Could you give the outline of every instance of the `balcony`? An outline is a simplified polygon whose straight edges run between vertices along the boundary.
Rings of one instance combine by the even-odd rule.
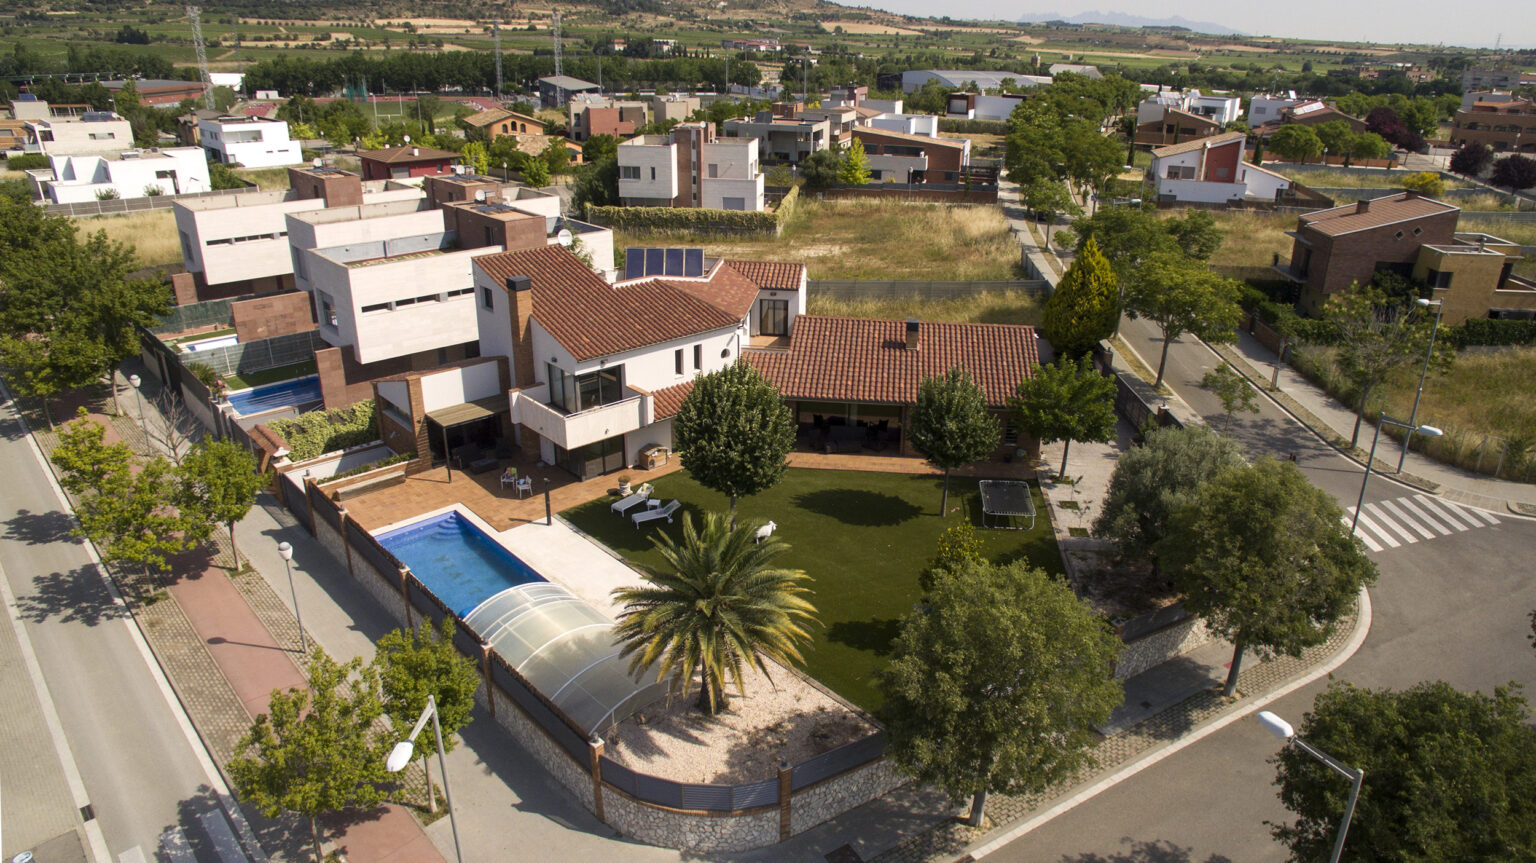
[[[625,397],[618,401],[573,413],[567,413],[546,403],[549,396],[547,384],[515,392],[512,401],[512,420],[526,426],[553,443],[568,450],[636,430],[649,423],[652,409],[650,395],[625,387]]]

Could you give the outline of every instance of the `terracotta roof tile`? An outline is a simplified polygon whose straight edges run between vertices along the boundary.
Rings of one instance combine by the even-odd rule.
[[[611,286],[562,246],[555,245],[534,249],[491,254],[474,259],[474,265],[502,285],[511,276],[527,276],[532,280],[533,318],[578,360],[591,359],[738,325],[742,318],[658,278]]]
[[[950,149],[964,149],[967,144],[967,140],[938,138],[922,135],[862,126],[852,130],[856,138],[885,138],[922,144],[923,146]]]
[[[1304,214],[1300,218],[1302,224],[1325,235],[1335,236],[1404,221],[1447,213],[1458,213],[1460,208],[1429,198],[1405,192],[1400,194],[1376,198],[1369,201],[1368,208],[1362,212],[1358,202],[1326,210]]]
[[[691,391],[694,385],[694,380],[689,381],[652,392],[653,403],[654,407],[653,414],[656,421],[674,416],[679,412],[682,402]]]
[[[459,159],[459,154],[428,147],[414,146],[402,146],[373,150],[367,150],[357,153],[360,159],[386,164],[409,163]]]
[[[919,323],[919,350],[914,352],[905,348],[906,321],[801,315],[795,318],[788,351],[746,351],[742,356],[774,383],[785,398],[913,405],[922,379],[937,376],[956,366],[964,368],[982,387],[990,406],[1000,408],[1039,362],[1034,328],[1020,325],[925,322]]]
[[[1187,141],[1162,147],[1154,148],[1151,152],[1152,158],[1162,158],[1198,150],[1209,147],[1211,148],[1245,140],[1247,135],[1242,132],[1230,132]]]
[[[735,260],[724,260],[725,264],[748,279],[762,289],[769,290],[799,290],[802,286],[805,274],[804,264],[795,263]]]

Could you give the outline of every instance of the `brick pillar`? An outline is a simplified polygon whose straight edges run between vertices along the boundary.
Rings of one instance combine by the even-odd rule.
[[[327,410],[347,405],[347,384],[341,351],[339,347],[328,347],[315,351],[315,357],[324,403]]]
[[[601,757],[604,751],[605,744],[601,737],[594,734],[589,740],[589,769],[593,784],[594,815],[601,821],[605,820],[604,812],[603,793],[601,770]]]
[[[482,671],[487,692],[487,704],[490,715],[494,718],[496,714],[495,699],[495,690],[492,667],[491,649],[489,644],[481,643],[482,655],[481,659]]]
[[[792,797],[792,773],[787,760],[780,760],[778,770],[779,800],[780,817],[779,832],[779,841],[783,842],[789,839],[791,835]]]
[[[419,458],[424,459],[423,465],[431,465],[429,430],[424,409],[424,399],[420,377],[413,375],[407,379],[409,410],[410,418],[415,439],[415,448]],[[445,458],[452,454],[445,452]]]
[[[411,604],[409,598],[409,593],[407,588],[410,571],[408,567],[402,565],[399,569],[399,591],[404,605],[406,628],[413,628]]]
[[[349,576],[356,577],[354,569],[351,542],[348,540],[347,529],[349,518],[347,510],[344,506],[338,506],[339,520],[342,542],[345,552],[347,565]]]
[[[541,375],[542,370],[535,368],[531,327],[533,304],[533,288],[530,277],[514,276],[507,279],[505,286],[509,300],[509,313],[513,346],[511,371],[514,385],[520,388],[532,386]]]

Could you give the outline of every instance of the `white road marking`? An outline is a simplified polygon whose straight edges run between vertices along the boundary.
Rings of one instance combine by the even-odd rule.
[[[1424,507],[1438,516],[1457,531],[1462,533],[1469,528],[1464,525],[1444,508],[1443,501],[1422,494],[1414,496]]]
[[[1420,534],[1426,539],[1432,539],[1436,536],[1417,521],[1394,501],[1382,501],[1380,505]]]
[[[1372,551],[1379,552],[1383,550],[1383,546],[1378,543],[1371,537],[1360,530],[1356,529],[1353,535],[1359,539]],[[1346,515],[1340,519],[1342,523],[1347,529],[1351,523],[1349,515]]]
[[[1357,521],[1360,528],[1367,528],[1374,532],[1387,547],[1393,548],[1400,547],[1402,543],[1398,542],[1388,531],[1375,524],[1371,517],[1363,513],[1359,513]]]
[[[1414,543],[1419,540],[1408,531],[1397,524],[1396,520],[1374,503],[1370,503],[1366,505],[1366,510],[1375,518],[1401,536],[1408,543]]]
[[[1436,517],[1423,510],[1410,498],[1405,497],[1398,499],[1403,508],[1417,515],[1441,535],[1449,535],[1453,532],[1448,528],[1442,525]]]

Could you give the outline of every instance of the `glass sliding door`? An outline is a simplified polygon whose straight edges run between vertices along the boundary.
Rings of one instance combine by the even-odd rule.
[[[555,446],[555,463],[582,480],[621,470],[626,467],[623,436],[619,435],[570,450]]]
[[[759,327],[760,334],[766,336],[788,336],[788,327],[787,300],[761,300],[760,304]]]

